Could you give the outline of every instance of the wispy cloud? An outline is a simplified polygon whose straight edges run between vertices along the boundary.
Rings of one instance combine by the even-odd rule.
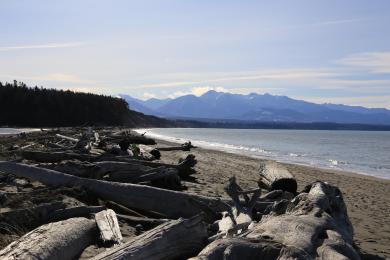
[[[262,70],[258,71],[238,72],[233,72],[217,73],[214,75],[207,75],[201,79],[197,79],[185,81],[173,81],[139,85],[133,88],[162,88],[199,85],[204,85],[218,83],[230,82],[245,81],[268,80],[281,80],[279,81],[298,79],[315,79],[320,78],[333,77],[343,75],[342,72],[326,69],[284,69]],[[196,77],[197,78],[201,77],[201,75],[193,75],[192,78]],[[188,79],[192,76],[187,75]]]
[[[346,19],[336,20],[320,22],[312,24],[311,26],[327,26],[336,25],[352,23],[360,22],[370,20],[367,18],[356,18],[352,19]]]
[[[85,84],[89,84],[96,83],[96,81],[89,80],[83,79],[75,75],[66,74],[62,73],[52,73],[50,74],[34,76],[12,75],[0,75],[1,78],[4,78],[8,80],[26,80],[38,82],[57,82],[70,83]]]
[[[351,55],[338,61],[339,64],[350,66],[357,68],[364,69],[362,70],[367,70],[372,73],[377,73],[390,74],[390,52],[367,52],[365,53],[359,53]]]
[[[50,43],[46,44],[30,45],[9,46],[0,47],[0,51],[15,51],[19,50],[38,49],[45,49],[64,48],[76,47],[81,46],[86,44],[82,42],[68,42],[66,43]]]

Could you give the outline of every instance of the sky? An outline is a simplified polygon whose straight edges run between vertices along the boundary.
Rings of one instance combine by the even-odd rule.
[[[318,103],[335,103],[390,108],[390,0],[315,0],[274,1],[187,0],[143,1],[119,0],[68,0],[64,1],[48,0],[0,0],[0,81],[22,81],[29,85],[113,95],[126,94],[142,99],[175,97],[187,94],[200,95],[209,90],[246,94],[254,92],[288,96]]]

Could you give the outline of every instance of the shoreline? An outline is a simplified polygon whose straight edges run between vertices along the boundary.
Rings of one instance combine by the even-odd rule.
[[[205,141],[196,140],[192,143],[202,149],[222,152],[241,156],[245,156],[256,159],[265,160],[270,160],[275,161],[282,164],[289,165],[294,165],[324,170],[327,171],[333,171],[342,174],[364,176],[362,177],[372,178],[380,180],[390,181],[390,177],[376,176],[368,173],[355,170],[351,169],[341,169],[334,167],[305,163],[306,162],[294,162],[277,158],[254,154],[242,152],[238,149],[230,148],[219,148],[216,146],[209,145],[204,145],[201,143],[208,143]],[[178,138],[156,134],[145,134],[157,140],[173,144],[181,144],[187,141],[182,138]],[[135,129],[135,131],[142,134],[144,132],[150,131],[150,129],[141,128],[143,129]]]
[[[327,182],[340,188],[347,206],[349,217],[355,230],[355,242],[362,252],[363,256],[368,257],[380,256],[386,259],[390,258],[390,219],[385,217],[390,215],[390,180],[350,172],[331,169],[325,169],[309,166],[286,163],[281,163],[294,175],[298,183],[298,190],[302,190],[307,185],[317,180],[321,180]],[[275,161],[267,158],[255,158],[243,155],[198,147],[184,154],[195,154],[198,163],[195,168],[198,174],[194,175],[196,182],[184,182],[188,188],[187,192],[210,196],[216,196],[220,197],[225,196],[224,187],[229,177],[235,175],[238,181],[243,188],[248,189],[252,189],[257,187],[259,164],[262,162]],[[183,157],[183,151],[163,151],[161,161],[169,163],[177,163],[178,158]],[[174,143],[156,138],[157,147],[167,146]]]

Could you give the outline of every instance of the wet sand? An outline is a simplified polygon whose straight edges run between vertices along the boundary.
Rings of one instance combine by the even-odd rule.
[[[298,189],[301,190],[305,186],[310,183],[317,180],[325,181],[340,188],[343,194],[348,210],[349,216],[355,231],[355,243],[359,247],[364,259],[390,259],[390,180],[386,180],[352,173],[284,163],[287,168],[296,178],[298,182]],[[223,188],[229,177],[235,175],[240,185],[246,188],[256,188],[260,163],[269,159],[260,159],[218,151],[199,148],[195,148],[190,152],[176,151],[162,152],[162,161],[171,163],[176,162],[183,154],[191,153],[195,155],[198,161],[196,168],[197,173],[195,182],[185,182],[189,192],[212,196],[225,196]],[[158,146],[168,145],[166,141],[158,140]]]

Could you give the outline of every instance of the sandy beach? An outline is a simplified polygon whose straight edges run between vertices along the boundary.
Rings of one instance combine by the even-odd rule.
[[[360,249],[363,259],[390,259],[390,180],[386,180],[352,173],[284,163],[287,168],[296,178],[298,182],[299,190],[303,189],[305,185],[317,180],[325,181],[340,188],[343,194],[348,210],[349,217],[353,225],[355,233],[355,243]],[[189,152],[184,152],[194,154],[199,162],[196,167],[197,173],[195,182],[185,182],[189,192],[211,196],[225,196],[223,188],[229,177],[235,175],[242,186],[246,188],[257,188],[259,166],[261,162],[266,160],[213,150],[197,148]],[[161,160],[170,163],[177,162],[178,158],[183,157],[183,151],[163,151]],[[170,143],[158,139],[158,146],[163,146]]]

